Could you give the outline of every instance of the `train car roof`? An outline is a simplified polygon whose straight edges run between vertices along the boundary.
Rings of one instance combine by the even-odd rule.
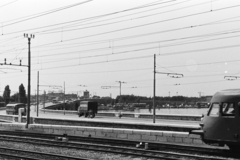
[[[240,89],[226,89],[228,90],[223,90],[216,93],[214,95],[211,100],[211,102],[240,102]]]

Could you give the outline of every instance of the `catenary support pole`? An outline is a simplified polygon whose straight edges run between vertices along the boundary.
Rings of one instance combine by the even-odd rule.
[[[38,70],[37,79],[37,111],[36,114],[37,112],[36,116],[38,117],[39,111],[39,72]]]
[[[27,121],[26,128],[28,128],[28,126],[30,123],[30,105],[31,91],[30,93],[31,86],[30,81],[31,83],[31,52],[30,50],[31,38],[28,38],[28,96],[27,103],[28,101],[27,108]]]
[[[65,80],[64,82],[64,96],[63,94],[64,102],[64,116],[65,114],[65,106],[66,108],[65,103]]]
[[[45,99],[46,93],[44,89],[44,100],[43,104],[44,114],[45,112]]]
[[[155,79],[156,69],[155,71],[156,67],[156,56],[154,53],[154,74],[153,87],[153,123],[155,123],[155,83],[156,85]]]

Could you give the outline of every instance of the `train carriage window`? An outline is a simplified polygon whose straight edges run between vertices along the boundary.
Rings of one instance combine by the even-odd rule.
[[[223,103],[222,110],[223,116],[234,116],[234,110],[235,112],[234,105],[233,103],[232,103]]]
[[[218,116],[219,114],[220,104],[216,103],[213,103],[211,106],[209,114],[209,116]]]

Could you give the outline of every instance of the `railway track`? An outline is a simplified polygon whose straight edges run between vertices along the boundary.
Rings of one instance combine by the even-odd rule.
[[[0,157],[9,159],[20,160],[41,160],[45,159],[52,160],[90,160],[90,159],[79,157],[68,156],[56,154],[45,153],[41,152],[31,151],[19,149],[16,149],[4,147],[0,147]]]
[[[132,141],[126,141],[110,139],[104,139],[96,138],[68,136],[69,140],[68,142],[64,142],[56,140],[55,141],[56,135],[44,134],[39,134],[24,132],[16,132],[0,131],[0,134],[7,134],[5,135],[0,135],[0,140],[4,141],[8,141],[22,143],[28,143],[37,145],[41,145],[55,147],[68,148],[82,150],[90,150],[100,152],[105,152],[117,154],[123,154],[129,156],[150,158],[151,159],[183,159],[181,158],[188,159],[217,159],[221,160],[225,159],[229,157],[235,158],[239,158],[238,154],[231,153],[225,150],[216,150],[207,148],[199,147],[188,146],[184,145],[185,146],[179,145],[159,144],[150,143],[147,151],[143,148],[136,148],[135,145],[140,142]],[[16,136],[8,136],[11,134]],[[30,137],[36,137],[34,138],[28,138]]]

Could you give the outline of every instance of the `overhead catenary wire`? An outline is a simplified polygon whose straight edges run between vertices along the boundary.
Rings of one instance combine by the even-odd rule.
[[[112,72],[119,72],[130,71],[145,70],[150,70],[153,68],[145,68],[141,69],[135,69],[119,70],[110,71],[112,70],[99,71],[85,72],[77,72],[69,73],[71,72],[63,73],[64,72],[59,73],[53,72],[55,73],[43,73],[43,75],[54,74],[52,75],[59,74],[81,74],[96,73]],[[196,65],[208,65],[219,64],[229,62],[227,63],[233,62],[231,63],[236,62],[240,62],[240,59],[235,59],[237,60],[231,60],[219,61],[211,62],[199,63]],[[196,64],[183,64],[185,65],[169,66],[164,67],[166,68],[173,68],[182,67],[193,66]],[[207,76],[212,76],[210,75],[204,75],[204,77]],[[185,76],[186,79],[186,77],[190,77],[192,76]],[[198,76],[194,76],[192,77],[197,77]],[[160,66],[161,68],[164,66]],[[223,74],[219,74],[217,75],[221,75]]]
[[[159,41],[155,41],[142,43],[133,44],[118,46],[114,46],[115,49],[127,47],[139,46],[144,45],[159,43],[175,41],[183,40],[187,39],[206,38],[214,36],[218,36],[223,35],[232,34],[240,32],[240,29],[235,29],[226,31],[218,32],[217,32],[205,34],[193,36],[176,38],[172,39],[163,40]],[[233,36],[223,37],[206,40],[196,41],[195,42],[191,40],[190,42],[178,42],[173,44],[163,45],[161,46],[162,48],[171,46],[175,46],[180,45],[193,43],[202,42],[212,41],[217,40],[231,38],[235,38],[240,36],[238,35]],[[105,48],[100,48],[88,50],[84,50],[72,52],[64,52],[67,54],[72,53],[74,54],[79,52],[83,53],[85,52],[89,52],[105,50],[109,50],[109,48],[107,47]],[[63,55],[65,53],[58,53],[56,54],[46,55],[42,55],[42,57],[47,56]],[[46,50],[41,50],[41,52],[45,51],[56,50],[54,49],[50,49]],[[11,50],[9,51],[4,51],[4,53],[11,52]],[[105,56],[105,53],[104,55],[101,56]],[[34,58],[35,56],[31,57]],[[16,49],[13,50],[16,51]],[[65,47],[68,48],[70,47]],[[0,53],[1,55],[1,50]],[[79,46],[81,46],[80,44]],[[71,46],[70,48],[72,48]],[[61,49],[63,49],[62,47]]]
[[[236,33],[240,32],[240,28],[231,30],[224,31],[211,33],[199,35],[193,36],[183,37],[171,39],[155,41],[151,42],[140,43],[138,44],[133,44],[125,45],[126,47],[131,46],[143,45],[147,44],[156,43],[160,43],[174,41],[182,40],[186,39],[201,38],[207,38],[212,36],[216,36],[230,34]],[[41,50],[41,52],[46,51],[54,50],[58,50],[58,48],[54,48],[56,49]],[[185,44],[189,44],[184,42],[180,42],[175,45],[180,44],[178,45]],[[82,43],[78,44],[75,45],[78,45],[74,47],[76,47],[85,46],[83,45],[82,44]],[[123,47],[125,46],[114,46],[114,48],[118,48]],[[231,37],[226,37],[226,38],[237,37],[239,36],[229,36]],[[223,39],[225,38],[216,38],[217,39],[213,39],[211,40]],[[71,46],[69,47],[65,47],[66,48],[72,48],[75,46]],[[211,41],[209,40],[204,40],[201,42],[207,41]],[[64,47],[61,47],[60,49],[64,49]],[[84,42],[83,44],[86,43],[88,43],[89,42]],[[90,44],[88,45],[92,45],[94,44]],[[104,41],[107,42],[107,40]],[[143,35],[138,35],[141,36]],[[200,42],[202,41],[197,41]],[[196,42],[191,42],[194,43]],[[164,47],[166,46],[161,46]],[[90,41],[89,43],[91,43]],[[34,50],[34,47],[33,48]]]
[[[111,60],[105,61],[106,60],[102,61],[92,62],[87,63],[75,64],[61,66],[57,66],[45,68],[42,68],[42,70],[54,69],[59,68],[65,68],[77,66],[88,65],[99,64],[113,62],[123,61],[130,60],[136,60],[145,58],[149,58],[153,56],[151,55],[146,55],[144,56],[134,57],[118,59]],[[232,45],[219,47],[208,48],[195,50],[191,50],[176,52],[171,52],[159,55],[155,55],[158,56],[168,56],[173,55],[184,54],[198,52],[202,52],[212,50],[220,49],[224,49],[231,48],[240,47],[240,44],[236,45]],[[153,47],[151,48],[147,48],[138,50],[136,51],[152,49]],[[128,53],[133,51],[127,51],[125,52],[120,52],[117,54],[124,53]],[[155,46],[154,48],[156,48]]]
[[[132,69],[124,70],[108,71],[97,71],[93,72],[77,73],[80,74],[95,73],[113,72],[131,71],[136,70],[150,70],[153,68],[148,68],[144,69],[134,69],[130,70]],[[184,78],[194,78],[199,77],[220,76],[227,75],[224,73],[219,74],[202,75],[186,76],[185,74]],[[198,65],[205,65],[212,64],[223,63],[223,61],[220,61],[218,62],[214,62],[204,63],[200,64],[202,63],[198,63]],[[52,74],[77,74],[75,73],[49,73]],[[224,61],[225,62],[239,62],[240,60],[234,60],[232,61]],[[146,81],[153,80],[151,79],[147,80],[142,80],[134,81],[132,82]],[[181,67],[185,66],[183,67],[189,66],[193,66],[191,65],[180,65],[177,67]],[[168,66],[167,68],[171,68],[171,66]],[[172,66],[172,67],[176,67],[174,66]],[[133,81],[128,81],[131,82]],[[45,75],[44,73],[43,75]]]
[[[15,39],[18,38],[23,37],[21,36],[14,36],[16,37],[12,37],[0,40],[0,43],[7,42]]]
[[[120,18],[127,17],[134,15],[139,14],[146,12],[152,11],[153,10],[162,8],[169,7],[183,3],[187,2],[188,1],[190,0],[185,0],[187,1],[177,3],[175,4],[171,4],[166,6],[162,6],[154,9],[150,9],[146,11],[142,11],[135,13],[130,14],[116,17],[103,20],[100,20],[96,22],[83,23],[85,22],[89,22],[88,21],[78,22],[74,26],[72,25],[63,27],[63,28],[67,28],[77,26],[79,26],[79,22],[81,26],[83,25],[87,25],[97,23],[111,20],[115,20]],[[121,23],[122,22],[131,21],[135,19],[139,19],[137,18],[132,18],[128,20],[117,21],[119,22],[114,22],[106,24],[102,24],[88,27],[86,28],[89,28],[103,26],[111,24]],[[60,29],[61,28],[52,28],[52,29],[40,31],[41,32],[46,32],[48,31]],[[89,20],[92,21],[93,21],[93,20],[105,17],[107,16],[102,16],[102,17],[91,19]],[[116,14],[110,14],[106,17],[111,16]],[[117,14],[118,14],[122,12],[118,12]],[[177,11],[175,10],[170,10],[173,11]],[[166,13],[165,11],[164,13]],[[144,18],[143,16],[142,18]],[[78,30],[77,28],[76,30]]]
[[[240,7],[240,5],[234,5],[236,6],[226,7],[222,8],[214,10],[215,11],[206,11],[197,13],[184,16],[177,17],[165,20],[159,21],[154,22],[140,25],[124,28],[110,31],[94,34],[80,37],[68,39],[65,39],[64,43],[65,42],[72,41],[86,38],[93,37],[106,34],[117,32],[123,31],[136,28],[142,27],[155,24],[164,22],[168,21],[175,20],[183,18],[190,17],[194,16],[208,13],[213,12],[221,11],[227,9],[235,8],[236,7]],[[189,29],[191,28],[203,26],[204,24],[202,25],[194,25],[186,27],[182,27],[180,28],[167,30],[158,32],[159,33],[163,33],[175,31],[180,30]],[[40,47],[44,46],[49,45],[60,43],[61,43],[61,41],[58,41],[54,42],[40,45],[38,46],[33,46],[36,47]],[[207,24],[209,25],[208,22]]]
[[[223,49],[232,48],[240,47],[240,44],[235,44],[237,45],[232,45],[216,47],[206,48],[200,49],[188,50],[173,52],[164,53],[158,54],[156,55],[160,56],[166,56],[175,55],[191,53],[197,52],[201,52],[215,50]],[[159,46],[155,46],[153,47],[149,47],[145,48],[137,49],[130,50],[117,52],[115,50],[114,54],[110,53],[97,55],[83,56],[82,55],[81,59],[92,58],[107,56],[115,56],[121,54],[131,53],[133,52],[144,51],[148,50],[157,49],[158,47]],[[74,58],[65,58],[61,60],[54,60],[47,62],[43,62],[45,63],[49,63],[65,61],[65,62],[71,60],[76,60],[76,57],[72,57]],[[111,62],[116,60],[109,60],[106,62]],[[43,57],[48,57],[48,55],[47,55]],[[42,57],[44,56],[40,56],[38,57]],[[104,62],[106,61],[101,61]],[[74,51],[73,53],[75,53]],[[138,58],[137,56],[136,58]],[[83,65],[82,63],[81,65]]]
[[[1,4],[0,8],[7,6],[18,1],[19,0],[16,0],[2,5]],[[0,21],[0,23],[1,23],[1,22]]]
[[[159,55],[157,56],[166,56],[175,55],[191,53],[197,52],[201,52],[213,50],[224,49],[231,48],[240,47],[240,44],[236,44],[238,45],[233,45],[218,47],[206,48],[204,49],[190,50],[175,52],[171,52]],[[96,62],[80,64],[83,65],[95,64],[104,63],[120,61],[131,60],[136,59],[149,58],[153,55],[149,55],[147,56],[135,57],[120,59],[109,60],[108,62],[104,61],[100,61]],[[157,48],[158,47],[150,47],[152,48],[148,48],[135,50],[123,52],[120,52],[116,53],[115,51],[115,54],[129,53],[129,52],[146,50],[153,49]],[[70,65],[68,66],[65,67],[73,66],[77,66],[75,65]],[[66,59],[65,60],[66,62]]]
[[[192,43],[196,42],[196,43],[200,42],[199,40],[200,38],[196,38],[194,40],[192,39],[188,40],[190,39],[184,39],[192,42],[176,42],[175,44],[179,43],[178,44],[188,43]],[[48,65],[50,66],[44,65],[43,69],[45,66],[46,68],[50,68],[55,65],[55,66],[58,66],[54,64],[54,65]],[[204,37],[204,39],[200,41],[210,41],[209,36],[208,38]],[[146,53],[146,55],[151,54],[153,54],[154,51],[149,51],[151,52]],[[36,69],[35,63],[33,63],[33,68]],[[221,39],[224,37],[216,37],[218,38],[214,38],[217,39]],[[219,46],[223,47],[222,44],[219,44]],[[56,60],[59,58],[61,58],[60,56],[55,58],[57,59]],[[236,37],[239,35],[235,35],[232,37]],[[130,58],[130,55],[134,55],[134,52],[133,54],[129,54],[129,56]],[[48,62],[42,59],[40,59],[44,61],[42,62]],[[138,46],[142,47],[144,46],[140,45]],[[162,67],[168,68],[168,66],[165,67],[165,66]],[[163,52],[161,51],[162,52],[160,53],[164,53],[164,49]],[[228,57],[230,58],[228,59],[234,59],[232,58]],[[223,22],[219,22],[217,23],[221,23]],[[238,34],[236,33],[238,32],[234,33],[234,34]],[[115,45],[115,47],[118,46],[116,45]],[[114,49],[118,50],[116,48]],[[109,58],[110,60],[112,59],[110,58]],[[133,44],[128,44],[131,45]],[[174,44],[170,44],[173,45],[174,45]],[[215,43],[214,45],[216,46]],[[201,75],[196,75],[199,76]],[[201,36],[201,40],[202,38]],[[118,43],[114,43],[116,44]],[[170,45],[169,43],[168,45]],[[203,49],[202,47],[201,49]],[[35,51],[34,53],[36,53]],[[166,51],[165,53],[167,53]],[[128,58],[127,56],[126,58]],[[73,62],[72,64],[74,64]],[[150,68],[149,70],[151,70]],[[123,72],[125,72],[124,70]],[[198,74],[197,72],[196,74]],[[93,60],[94,62],[94,59]],[[44,69],[43,70],[44,72]]]
[[[88,42],[78,43],[64,44],[52,46],[44,46],[47,47],[55,47],[60,46],[62,47],[59,49],[65,49],[62,46],[67,45],[77,45],[77,47],[82,46],[88,45],[92,45],[96,44],[103,43],[110,41],[115,41],[120,39],[112,39],[110,40],[106,40],[94,41]],[[159,34],[159,32],[155,32],[153,33],[143,34],[132,37],[123,37],[119,40],[122,40],[130,38],[135,38],[139,37],[146,36],[154,34]],[[211,34],[228,34],[230,33],[224,33],[226,32],[230,32],[232,31],[234,34],[234,31],[238,32],[239,28],[238,29],[230,30],[227,31],[217,32],[210,34],[206,34],[205,36],[215,36]],[[192,37],[187,37],[190,38],[197,38],[200,36],[194,36]],[[158,43],[161,42],[159,43],[165,42],[167,41],[158,41]],[[180,40],[181,38],[180,39],[178,38],[174,40]],[[68,48],[72,48],[70,47],[65,47]],[[182,39],[188,38],[186,37]],[[44,50],[42,51],[46,51],[48,50]],[[52,49],[52,50],[56,50],[54,49]],[[219,39],[221,39],[220,37]],[[57,50],[57,47],[56,49]]]
[[[193,5],[192,5],[185,7],[183,7],[171,10],[158,13],[147,15],[142,16],[134,18],[126,19],[128,20],[123,20],[102,24],[91,26],[84,27],[80,28],[65,30],[62,31],[65,32],[66,32],[79,30],[92,28],[104,26],[109,25],[120,23],[124,22],[131,21],[139,19],[146,18],[152,16],[156,16],[156,15],[168,13],[173,12],[180,10],[197,6],[209,3],[212,3],[210,2],[203,2],[205,3],[201,3]],[[37,34],[47,34],[58,33],[61,31],[55,31],[49,32],[52,30],[57,30],[62,28],[52,28],[54,29],[45,30],[37,32],[34,33]],[[92,23],[97,23],[110,20],[116,20],[116,19],[132,15],[134,15],[135,14],[131,14],[129,15],[121,16],[112,18],[110,19],[94,22],[82,24],[82,22],[80,26],[85,25],[94,24]],[[169,7],[167,6],[172,6],[175,4],[171,4],[171,5],[161,7],[159,8]],[[217,1],[219,0],[214,0]],[[179,2],[178,4],[180,4]],[[140,13],[142,13],[141,11]]]
[[[32,28],[27,29],[13,32],[3,34],[6,35],[13,34],[26,31],[35,30],[37,29],[46,28],[59,25],[71,23],[78,21],[87,21],[100,18],[103,17],[118,14],[124,12],[130,11],[147,7],[149,7],[153,5],[160,5],[158,4],[154,4],[150,5],[147,4],[140,6],[124,10],[112,13],[90,17],[82,19],[75,20],[61,23],[49,25],[48,26],[44,26],[40,27]],[[85,2],[80,2],[82,3],[79,3],[63,7],[55,9],[49,11],[43,12],[36,14],[20,18],[11,20],[10,21],[13,21],[24,18],[27,18],[23,20],[19,20],[19,21],[4,25],[1,27],[4,27],[18,23],[35,18],[36,18],[49,14],[66,9],[73,7],[74,7],[83,3]],[[6,22],[0,22],[1,24],[5,23],[10,22],[8,21],[4,21]],[[173,1],[177,1],[175,0],[172,0],[169,2]],[[93,0],[88,0],[91,1]]]
[[[79,5],[81,5],[85,3],[87,3],[91,1],[94,1],[92,0],[86,0],[88,1],[81,2],[74,4],[59,8],[45,13],[43,13],[39,15],[35,15],[32,17],[27,18],[25,19],[10,23],[6,24],[5,23],[7,22],[1,22],[5,24],[1,26],[4,27],[5,27],[19,23],[29,20],[43,16],[54,13],[60,11],[70,8],[75,7]]]
[[[148,42],[143,43],[131,44],[118,46],[114,46],[115,49],[118,49],[130,47],[141,46],[145,45],[156,44],[166,42],[176,41],[183,40],[187,39],[206,38],[213,36],[217,36],[222,35],[231,34],[240,32],[240,28],[239,30],[231,32],[222,33],[218,34],[209,34],[201,35],[197,36],[185,37],[178,38],[165,40]],[[193,40],[186,42],[178,42],[170,44],[160,46],[163,48],[172,46],[176,46],[180,45],[196,43],[203,42],[219,40],[224,39],[232,38],[236,38],[240,36],[240,35],[236,35],[234,36],[222,37],[210,39],[204,40],[193,41]],[[109,47],[104,47],[106,48],[97,48],[88,50],[84,50],[69,52],[58,53],[49,55],[42,55],[39,57],[47,57],[59,55],[70,54],[76,54],[80,52],[81,53],[94,52],[98,51],[109,50]],[[41,52],[54,50],[55,49],[50,49],[48,50],[41,50]],[[106,56],[106,54],[102,54],[100,55],[96,55],[96,57],[101,56]],[[35,58],[34,56],[31,58]],[[83,58],[85,57],[80,57]],[[72,48],[71,46],[70,48]],[[63,49],[62,47],[61,49]],[[108,53],[107,55],[109,55]]]
[[[228,48],[231,47],[229,48],[234,47],[238,47],[236,46],[228,46]],[[219,49],[217,48],[211,48],[214,49]],[[225,46],[224,48],[226,48]],[[209,50],[208,48],[207,50]],[[185,51],[184,50],[184,52],[185,52]],[[66,59],[65,58],[65,60],[66,60]]]
[[[207,77],[214,77],[219,76],[217,77],[221,76],[221,78],[226,74],[221,73],[223,74],[214,74],[208,75],[210,74],[205,75],[189,76],[184,76],[184,79],[192,78]],[[139,80],[128,80],[128,82],[129,84],[134,83],[153,81],[152,80],[150,77],[149,79]],[[216,82],[214,81],[202,81],[204,82],[199,82],[185,83],[181,83],[181,85],[197,84],[205,83],[209,83]],[[169,77],[158,77],[157,80],[170,79],[172,78]],[[88,85],[88,87],[91,86],[98,86],[102,84],[90,84],[92,85]],[[11,78],[18,77],[19,75],[17,76],[11,76],[7,78]],[[227,80],[216,80],[217,83],[219,81],[219,82],[221,81],[225,81]],[[168,86],[172,86],[167,84],[161,84],[165,86],[167,85]],[[110,82],[109,80],[108,85]],[[46,82],[45,82],[46,84],[48,83]],[[43,73],[42,75],[44,75]]]

